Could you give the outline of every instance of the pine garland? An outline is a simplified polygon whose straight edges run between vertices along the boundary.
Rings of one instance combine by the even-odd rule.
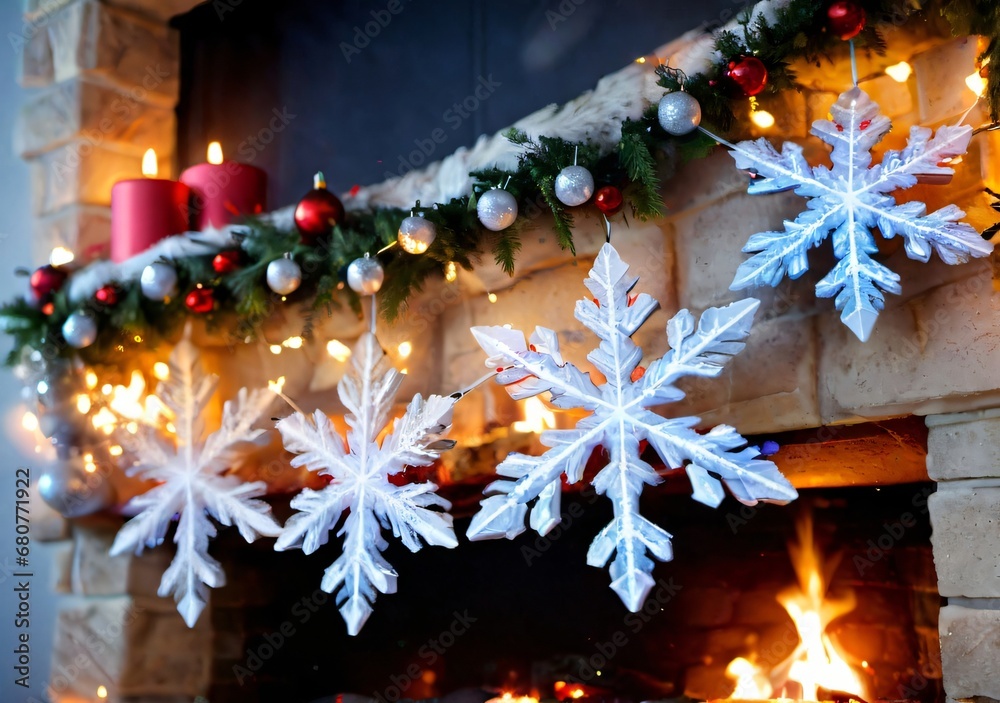
[[[620,141],[612,152],[603,154],[597,146],[544,136],[532,141],[523,131],[511,130],[504,135],[523,150],[513,173],[490,167],[473,173],[473,194],[427,207],[417,202],[412,210],[436,224],[437,238],[423,255],[410,255],[393,246],[400,223],[411,211],[394,207],[349,213],[328,238],[316,244],[303,244],[297,232],[281,231],[257,219],[240,228],[232,247],[239,249],[242,261],[237,271],[221,276],[212,270],[212,255],[190,256],[168,262],[177,269],[180,295],[165,302],[145,299],[137,281],[122,283],[117,305],[109,306],[92,301],[74,305],[67,297],[68,286],[54,294],[48,314],[22,297],[0,308],[0,321],[15,343],[7,364],[16,363],[25,347],[44,350],[45,355],[78,353],[87,362],[98,364],[110,358],[111,353],[140,349],[175,335],[192,314],[183,304],[184,295],[198,284],[213,289],[217,310],[205,317],[212,328],[227,331],[238,341],[251,339],[276,306],[299,306],[305,335],[310,336],[318,318],[345,304],[360,311],[360,301],[344,283],[346,267],[353,259],[378,252],[387,274],[379,297],[381,314],[389,320],[396,318],[429,278],[442,275],[449,265],[471,270],[478,256],[489,253],[506,273],[513,274],[521,243],[520,233],[527,223],[525,204],[536,204],[552,215],[559,245],[575,254],[572,211],[556,198],[554,186],[559,170],[575,162],[591,171],[597,184],[619,186],[634,217],[644,220],[663,216],[658,167],[665,162],[704,157],[716,143],[699,132],[683,137],[670,137],[659,125],[654,104],[638,119],[623,122]],[[843,42],[826,30],[825,1],[792,0],[768,21],[747,11],[740,19],[744,32],[721,31],[715,36],[715,47],[722,59],[700,75],[690,77],[661,66],[659,84],[669,92],[683,88],[697,98],[702,108],[702,123],[716,133],[729,134],[747,105],[746,97],[734,96],[725,77],[728,60],[750,55],[760,58],[768,70],[768,94],[796,87],[792,60],[816,61],[843,47]],[[920,10],[944,15],[958,35],[981,34],[989,44],[980,58],[1000,67],[1000,4],[992,0],[860,0],[869,22],[855,42],[873,52],[885,49],[878,24],[899,23]],[[477,219],[476,202],[484,192],[502,186],[521,202],[523,216],[501,233],[486,232]],[[95,316],[100,332],[96,344],[80,351],[69,349],[60,332],[63,321],[81,307]],[[303,270],[303,286],[285,298],[266,287],[267,265],[288,252]],[[986,99],[994,121],[1000,111],[1000,69],[989,72]]]

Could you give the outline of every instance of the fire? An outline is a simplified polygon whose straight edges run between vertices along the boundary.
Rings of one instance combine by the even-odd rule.
[[[828,595],[820,553],[814,540],[812,520],[807,514],[797,525],[797,541],[788,547],[799,584],[779,593],[777,600],[786,610],[794,623],[800,641],[789,657],[769,670],[743,657],[732,660],[727,669],[727,676],[736,682],[732,698],[761,699],[775,697],[814,701],[819,700],[820,690],[840,692],[866,697],[866,687],[856,672],[838,652],[825,631],[832,621],[855,608],[856,600],[852,592],[836,599]]]
[[[525,402],[524,407],[525,419],[513,422],[513,428],[516,432],[541,434],[545,429],[554,428],[556,424],[556,419],[554,413],[548,409],[540,399],[536,397],[532,397]]]

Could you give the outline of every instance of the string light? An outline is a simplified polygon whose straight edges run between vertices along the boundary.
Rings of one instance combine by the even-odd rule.
[[[397,346],[397,351],[399,358],[404,359],[408,358],[412,352],[412,343],[408,341],[404,341]]]
[[[92,370],[88,370],[85,375],[85,383],[87,388],[92,390],[96,388],[98,383],[98,378],[96,373]]]
[[[282,346],[291,349],[299,349],[303,347],[304,341],[301,336],[294,336],[289,338],[288,338],[282,342]]]
[[[338,340],[335,339],[328,342],[326,348],[329,355],[336,360],[340,362],[345,362],[351,357],[351,349]]]
[[[84,470],[88,473],[92,473],[96,472],[97,467],[94,461],[93,453],[87,453],[83,455],[84,466]]]
[[[113,390],[113,386],[109,383],[102,385],[101,391],[104,396],[111,395]]]
[[[120,457],[123,453],[123,448],[118,445],[113,445],[109,447],[109,454],[113,457]]]
[[[488,299],[490,303],[496,303],[498,299],[496,294],[492,292],[488,294]]]
[[[268,380],[268,389],[277,394],[281,394],[284,386],[286,382],[286,376],[281,376],[275,381]]]
[[[21,425],[23,429],[29,432],[35,432],[39,427],[38,419],[32,412],[25,412],[21,421]]]
[[[900,83],[905,83],[909,78],[913,71],[912,67],[907,61],[902,61],[900,62],[886,67],[885,72],[888,75],[894,80]]]
[[[58,246],[51,251],[49,258],[49,262],[51,265],[56,267],[63,266],[72,262],[75,257],[74,253],[66,247]]]
[[[169,377],[169,365],[163,362],[156,362],[153,366],[153,376],[160,381],[166,381]]]
[[[277,355],[281,354],[282,350],[282,345],[273,344],[268,347],[272,354]]]
[[[83,394],[79,394],[76,399],[76,405],[77,409],[80,414],[87,415],[90,411],[92,406],[91,399],[88,395]]]
[[[446,265],[444,271],[444,277],[446,282],[450,283],[454,282],[457,278],[457,267],[454,261],[449,261]]]
[[[100,699],[106,699],[108,696],[108,692],[106,686],[100,685],[97,689],[97,697]]]
[[[750,103],[751,110],[750,117],[751,121],[758,127],[762,129],[768,129],[774,126],[775,122],[775,118],[770,112],[760,109],[756,97],[750,96]]]
[[[985,80],[978,70],[966,77],[965,82],[966,86],[978,97],[981,97],[985,91],[987,85],[986,78]]]
[[[640,64],[645,64],[647,60],[645,56],[642,56],[635,59],[635,63]]]

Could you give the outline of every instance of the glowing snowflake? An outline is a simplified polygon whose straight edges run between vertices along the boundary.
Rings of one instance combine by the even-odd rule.
[[[562,359],[554,331],[538,327],[527,345],[522,332],[501,327],[479,327],[472,330],[481,347],[490,355],[487,365],[499,370],[498,380],[515,400],[549,392],[555,407],[584,409],[592,412],[571,430],[548,430],[541,435],[542,444],[551,448],[539,457],[511,453],[496,469],[499,475],[514,479],[496,481],[468,529],[470,539],[511,538],[523,532],[528,502],[538,498],[530,513],[530,526],[543,535],[559,523],[562,474],[571,483],[580,482],[585,464],[596,447],[604,446],[610,461],[594,478],[593,487],[613,501],[615,519],[596,536],[588,553],[588,564],[601,567],[616,553],[611,565],[612,587],[631,611],[638,611],[653,584],[651,555],[665,562],[672,557],[669,534],[639,514],[639,497],[645,484],[656,485],[663,479],[640,456],[640,443],[645,439],[669,467],[685,466],[697,500],[713,507],[722,502],[724,482],[737,499],[751,506],[761,500],[787,503],[798,495],[772,462],[759,459],[760,452],[729,426],[719,426],[704,435],[695,431],[696,417],[668,419],[651,412],[650,406],[681,400],[685,394],[674,385],[682,376],[719,376],[727,359],[743,350],[759,300],[750,299],[705,311],[696,329],[693,315],[683,309],[666,326],[671,350],[638,377],[642,352],[630,339],[658,305],[648,294],[629,295],[638,279],[627,275],[628,267],[610,244],[604,245],[585,284],[596,298],[578,301],[575,316],[602,340],[588,358],[608,380],[598,387],[588,375]]]
[[[821,297],[834,297],[843,322],[863,341],[867,340],[884,302],[883,292],[901,293],[900,276],[870,257],[878,251],[872,229],[877,228],[886,239],[903,236],[907,256],[926,263],[933,250],[948,264],[964,263],[971,257],[986,257],[993,249],[972,227],[958,221],[966,214],[953,204],[926,215],[926,204],[914,201],[898,205],[890,193],[916,185],[919,176],[950,177],[955,171],[945,163],[966,152],[973,130],[967,126],[943,126],[932,139],[930,128],[912,126],[906,149],[887,151],[880,164],[872,167],[870,151],[890,129],[892,125],[866,93],[856,87],[841,95],[831,109],[833,120],[814,121],[811,133],[832,146],[832,170],[822,165],[811,167],[804,159],[800,145],[787,142],[779,154],[766,139],[738,143],[732,153],[738,167],[764,177],[753,180],[748,191],[754,195],[791,190],[808,199],[807,210],[785,225],[785,230],[753,234],[743,251],[756,254],[741,265],[730,288],[737,290],[759,285],[776,285],[786,276],[795,279],[808,270],[808,250],[819,245],[832,232],[833,250],[839,261],[816,285],[816,294]]]

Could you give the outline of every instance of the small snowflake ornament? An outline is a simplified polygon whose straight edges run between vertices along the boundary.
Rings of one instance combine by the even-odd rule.
[[[614,504],[614,520],[595,537],[588,554],[587,563],[601,568],[615,555],[610,567],[612,587],[631,611],[638,611],[653,584],[651,555],[664,562],[672,559],[671,535],[639,514],[639,498],[644,486],[660,484],[662,478],[640,456],[640,443],[645,440],[670,468],[686,467],[695,500],[716,507],[724,497],[723,482],[738,500],[751,506],[760,501],[785,503],[798,495],[772,462],[760,458],[760,452],[729,426],[719,426],[702,435],[694,430],[698,417],[663,418],[649,408],[682,399],[685,394],[674,384],[684,376],[717,377],[728,359],[743,350],[759,300],[749,299],[705,311],[696,327],[693,315],[684,309],[667,323],[670,352],[640,373],[641,349],[630,339],[659,304],[647,294],[629,294],[637,282],[610,243],[605,244],[585,283],[595,298],[578,301],[574,316],[601,339],[599,346],[587,357],[607,379],[597,386],[588,375],[561,358],[557,334],[539,326],[527,344],[522,332],[501,327],[478,327],[471,330],[489,358],[487,365],[498,370],[497,379],[516,400],[548,392],[555,407],[591,411],[572,430],[546,430],[540,440],[549,450],[537,457],[513,453],[496,468],[505,479],[492,484],[468,530],[469,539],[512,538],[524,531],[529,502],[536,501],[530,512],[530,526],[543,536],[560,522],[561,475],[571,484],[580,481],[588,459],[596,448],[604,447],[609,462],[594,478],[591,484]]]
[[[290,504],[298,512],[289,520],[275,546],[279,551],[299,547],[308,555],[327,542],[329,534],[348,513],[337,535],[345,535],[342,553],[325,572],[320,586],[330,594],[337,588],[337,603],[351,635],[357,635],[372,612],[372,604],[378,592],[388,594],[396,591],[397,574],[380,554],[388,545],[381,532],[387,528],[414,553],[421,548],[421,538],[430,545],[454,548],[457,544],[451,515],[430,508],[450,509],[450,503],[436,494],[437,486],[431,482],[396,485],[389,479],[409,466],[428,466],[455,443],[441,438],[450,426],[452,409],[459,396],[429,396],[426,401],[418,394],[380,443],[377,438],[386,426],[403,375],[390,366],[374,334],[365,333],[355,346],[349,370],[338,386],[339,397],[348,411],[347,447],[328,417],[318,409],[311,419],[299,412],[277,423],[287,449],[298,455],[290,463],[331,478],[330,484],[319,490],[304,489]]]
[[[220,428],[206,435],[203,414],[214,393],[219,378],[204,374],[197,350],[186,337],[171,352],[169,379],[158,386],[157,395],[170,413],[176,433],[173,437],[149,425],[140,425],[136,434],[123,434],[122,442],[135,462],[126,473],[159,484],[133,499],[128,506],[139,512],[121,528],[112,546],[111,555],[136,552],[162,545],[171,522],[178,520],[175,534],[176,554],[162,578],[158,593],[162,598],[173,593],[180,613],[189,627],[193,627],[207,603],[208,589],[225,585],[225,576],[219,563],[208,554],[209,541],[218,533],[212,519],[226,526],[235,525],[248,543],[260,536],[278,536],[280,527],[271,515],[268,503],[255,499],[266,492],[267,484],[261,481],[247,483],[228,472],[246,448],[263,440],[266,430],[253,428],[275,398],[270,391],[240,389],[236,399],[225,402]]]
[[[867,341],[884,302],[883,292],[901,293],[900,276],[871,257],[877,250],[874,229],[888,240],[900,234],[909,257],[926,263],[934,251],[948,264],[964,263],[971,257],[986,257],[993,249],[971,226],[958,221],[966,214],[953,204],[927,215],[925,203],[913,201],[897,205],[892,192],[914,186],[920,176],[950,177],[955,171],[945,163],[966,152],[972,133],[971,126],[942,126],[933,137],[930,128],[913,126],[905,149],[887,151],[879,165],[871,166],[871,150],[891,128],[891,122],[865,92],[855,87],[841,95],[831,109],[832,120],[814,121],[811,133],[832,147],[832,168],[808,165],[798,144],[786,143],[779,154],[765,138],[736,144],[732,153],[738,167],[760,175],[750,185],[749,194],[764,194],[791,190],[808,199],[807,209],[793,221],[786,221],[784,230],[753,234],[743,251],[755,254],[740,266],[730,289],[737,290],[760,285],[776,285],[785,277],[798,278],[809,268],[807,253],[832,233],[833,247],[838,263],[817,283],[816,292],[819,297],[834,297],[843,322],[863,341]]]

